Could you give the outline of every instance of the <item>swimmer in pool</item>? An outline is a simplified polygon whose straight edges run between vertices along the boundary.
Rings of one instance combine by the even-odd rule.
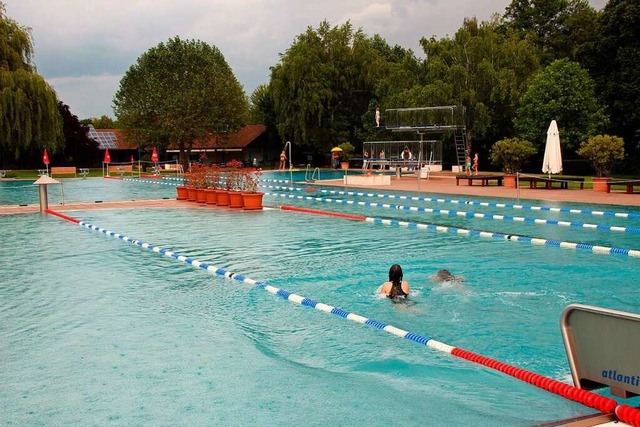
[[[399,299],[405,299],[409,296],[410,288],[409,282],[403,281],[403,274],[402,269],[397,263],[391,266],[389,273],[389,281],[384,283],[380,288],[380,292],[389,298],[394,300]]]
[[[448,282],[452,283],[461,284],[464,282],[464,277],[460,276],[453,275],[450,271],[445,269],[441,269],[436,273],[430,276],[431,280],[435,283],[439,283]]]

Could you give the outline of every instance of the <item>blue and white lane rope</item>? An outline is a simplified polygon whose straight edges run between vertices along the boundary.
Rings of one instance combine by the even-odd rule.
[[[165,185],[176,186],[180,185],[179,183],[169,182],[171,181],[168,182],[163,179],[150,179],[152,180],[137,178],[123,178],[122,181],[127,181],[139,183],[145,183],[152,184]]]
[[[635,227],[614,226],[598,224],[593,224],[571,221],[564,221],[551,219],[533,218],[471,212],[442,209],[435,209],[423,207],[408,206],[391,204],[384,204],[356,201],[348,201],[346,203],[361,206],[370,206],[387,208],[399,210],[405,210],[429,213],[441,215],[458,216],[468,218],[490,219],[537,224],[541,224],[570,227],[622,232],[640,233],[640,227]],[[294,196],[297,197],[307,197],[307,200],[323,201],[323,198],[308,198],[311,196]],[[265,193],[270,195],[281,194],[279,193]],[[329,200],[337,200],[335,199],[326,199]]]
[[[610,254],[623,255],[631,257],[640,257],[640,250],[601,246],[582,243],[577,243],[509,234],[498,233],[444,226],[391,219],[385,219],[370,217],[365,217],[364,221],[376,224],[399,226],[463,235],[474,237],[488,238],[496,240],[506,240],[527,243],[534,245],[557,247],[568,249],[576,249],[583,250],[598,254]],[[286,198],[304,198],[304,196],[288,195],[275,193],[271,193],[272,196],[278,196]],[[343,200],[325,199],[322,201],[344,204],[351,204]],[[374,202],[362,202],[373,205],[378,205]]]
[[[234,273],[224,269],[169,250],[152,244],[146,243],[128,236],[110,231],[80,220],[77,225],[132,244],[176,260],[184,262],[196,268],[200,268],[212,274],[261,288],[286,300],[321,311],[339,316],[355,322],[371,326],[400,337],[407,339],[434,349],[449,353],[453,352],[454,347],[390,325],[326,304],[269,285],[265,282],[257,281],[238,273]]]
[[[132,177],[125,177],[121,180],[142,183],[155,184],[159,184],[177,186],[182,185],[186,180],[185,178],[177,177],[160,177],[163,179],[147,179]],[[262,179],[259,181],[264,182],[281,183],[288,184],[289,180]]]
[[[532,206],[515,204],[491,202],[483,202],[471,200],[466,200],[448,199],[433,197],[410,196],[379,193],[371,193],[322,189],[318,188],[317,192],[325,194],[331,194],[355,196],[385,198],[442,203],[480,206],[538,211],[545,211],[562,213],[581,214],[599,216],[605,216],[635,219],[640,219],[640,213],[616,212],[612,212],[582,209],[559,208],[544,206]],[[285,189],[293,191],[305,191],[305,188],[295,187],[284,187],[280,188],[274,187],[268,187],[276,189]]]

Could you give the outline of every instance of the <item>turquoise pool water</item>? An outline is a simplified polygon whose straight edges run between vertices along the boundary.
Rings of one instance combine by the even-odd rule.
[[[367,327],[287,302],[261,289],[231,281],[47,215],[0,215],[2,269],[0,273],[0,356],[0,417],[7,425],[96,424],[133,425],[181,424],[280,425],[526,425],[590,413],[594,411],[496,372]],[[71,216],[358,314],[566,382],[571,381],[559,329],[559,314],[570,303],[588,304],[635,312],[640,301],[635,288],[639,259],[505,241],[270,210],[255,212],[150,209],[69,212]],[[571,241],[602,240],[613,246],[638,248],[636,235],[629,233],[477,219],[470,225],[464,218],[362,206],[352,206],[293,199],[285,203],[383,217],[456,224],[483,229],[489,227],[549,238],[558,232]],[[375,294],[391,264],[400,262],[415,292],[410,305],[395,305]],[[433,284],[428,276],[443,267],[466,278],[464,288]],[[637,220],[535,212],[593,222],[622,222],[637,225]],[[108,180],[109,191],[122,194],[146,184]],[[171,197],[176,190],[168,186],[157,195]],[[283,198],[271,195],[265,202],[283,204]],[[465,210],[491,210],[466,205]]]

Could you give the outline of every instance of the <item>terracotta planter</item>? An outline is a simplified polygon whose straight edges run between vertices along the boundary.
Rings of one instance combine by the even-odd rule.
[[[195,202],[197,199],[196,187],[187,187],[188,197],[187,195],[187,200]]]
[[[217,201],[217,205],[220,206],[228,206],[230,202],[229,197],[229,192],[226,190],[222,190],[218,189],[214,191],[216,191]]]
[[[263,208],[262,201],[264,193],[260,192],[243,192],[242,195],[244,203],[244,210],[260,210]]]
[[[349,168],[349,162],[347,161],[342,161],[341,164],[341,169],[344,170],[348,170]]]
[[[177,200],[187,200],[188,198],[188,194],[187,187],[185,186],[178,186],[176,187],[177,193]]]
[[[200,203],[206,203],[206,189],[204,188],[197,188],[197,192],[196,190],[197,196],[197,202]]]
[[[503,180],[503,186],[509,188],[516,188],[516,175],[510,174],[505,174]]]
[[[239,209],[244,207],[244,203],[242,195],[242,193],[238,191],[229,191],[229,206],[230,208]]]
[[[214,206],[217,202],[217,194],[215,189],[213,189],[207,188],[206,190],[205,188],[206,202],[208,204],[214,204]]]
[[[608,177],[593,177],[592,179],[593,187],[593,191],[596,192],[605,192],[605,194],[608,190],[608,186],[605,184],[611,179]]]

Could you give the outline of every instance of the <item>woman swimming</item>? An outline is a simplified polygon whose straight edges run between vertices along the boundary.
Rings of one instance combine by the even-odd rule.
[[[389,298],[395,300],[399,298],[405,299],[409,295],[410,289],[409,283],[403,280],[403,274],[402,269],[397,263],[391,266],[389,273],[389,281],[384,283],[380,288],[380,292]]]

